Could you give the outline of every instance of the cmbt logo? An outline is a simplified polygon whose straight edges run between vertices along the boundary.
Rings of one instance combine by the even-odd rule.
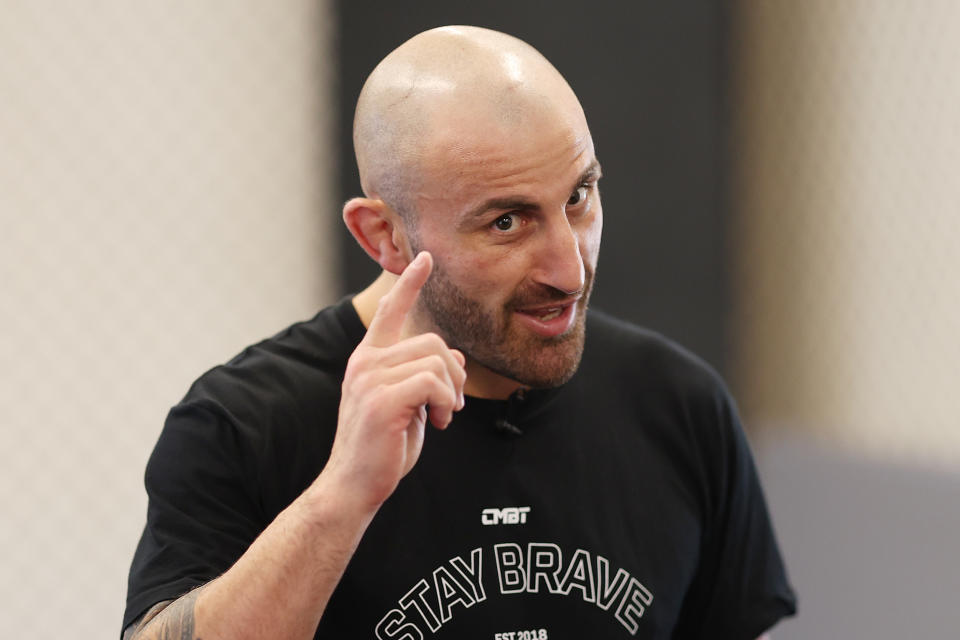
[[[496,508],[487,508],[482,511],[481,521],[483,525],[514,524],[525,524],[527,516],[531,509],[527,506],[522,507],[508,507],[500,509]]]

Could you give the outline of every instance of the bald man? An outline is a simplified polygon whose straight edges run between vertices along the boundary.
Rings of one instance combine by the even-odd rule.
[[[446,27],[419,34],[388,55],[370,75],[358,101],[353,136],[364,195],[345,204],[342,217],[359,244],[384,271],[367,289],[276,335],[201,377],[169,416],[147,468],[148,521],[132,565],[124,638],[352,638],[528,640],[554,638],[756,638],[795,608],[747,445],[724,385],[706,365],[661,337],[587,309],[601,236],[600,167],[581,104],[559,73],[529,45],[507,35],[471,27]]]

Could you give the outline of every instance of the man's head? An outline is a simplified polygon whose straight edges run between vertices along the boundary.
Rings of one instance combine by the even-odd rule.
[[[358,101],[353,137],[365,197],[349,201],[343,217],[362,247],[387,271],[399,274],[419,249],[433,253],[435,269],[420,295],[415,316],[421,330],[435,330],[452,346],[463,350],[471,363],[504,378],[532,387],[554,386],[568,379],[578,366],[584,338],[584,315],[599,248],[602,214],[596,183],[600,173],[583,111],[566,81],[535,49],[511,36],[475,27],[446,27],[421,33],[390,53],[370,75]]]

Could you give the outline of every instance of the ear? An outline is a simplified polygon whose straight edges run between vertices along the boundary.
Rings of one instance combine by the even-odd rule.
[[[364,198],[353,198],[344,205],[343,219],[348,229],[364,251],[385,270],[399,275],[412,259],[411,250],[399,215],[380,199]]]

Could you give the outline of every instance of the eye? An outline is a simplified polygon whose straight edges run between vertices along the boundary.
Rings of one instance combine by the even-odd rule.
[[[570,197],[567,203],[567,206],[575,206],[580,204],[587,199],[588,192],[588,186],[582,185],[575,190]]]
[[[500,231],[510,231],[515,225],[515,214],[508,213],[500,216],[493,222],[493,226]]]

